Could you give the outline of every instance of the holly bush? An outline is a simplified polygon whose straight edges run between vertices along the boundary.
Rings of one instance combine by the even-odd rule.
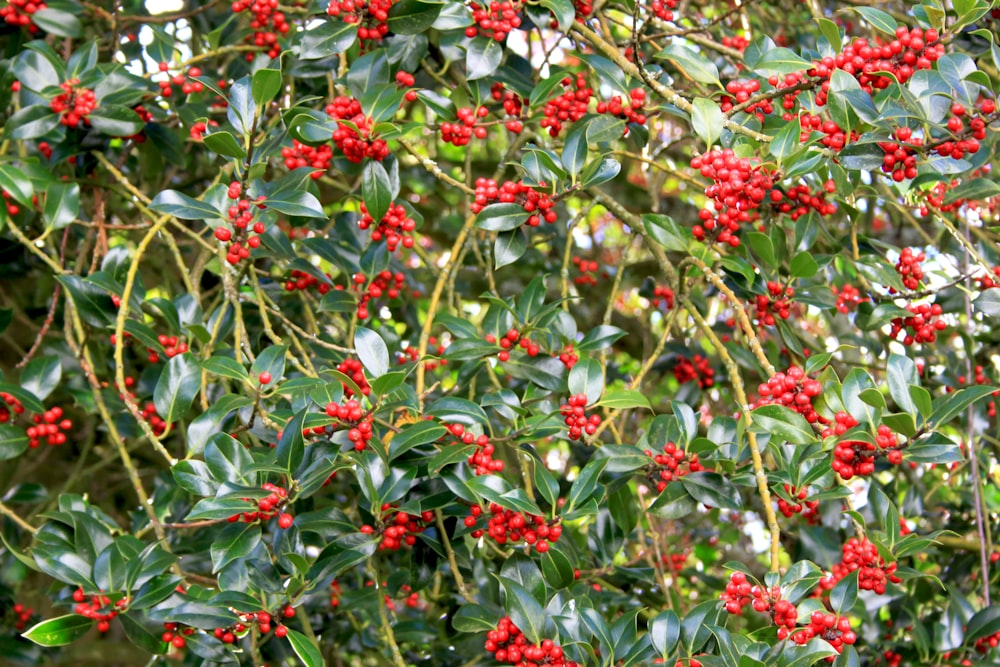
[[[4,0],[0,68],[0,272],[0,537],[0,649],[9,664],[512,665],[731,667],[832,665],[961,665],[1000,660],[1000,605],[995,604],[1000,436],[997,413],[1000,294],[1000,188],[992,170],[1000,121],[993,88],[1000,83],[1000,3],[977,0],[863,3],[852,0],[314,0],[155,3]]]

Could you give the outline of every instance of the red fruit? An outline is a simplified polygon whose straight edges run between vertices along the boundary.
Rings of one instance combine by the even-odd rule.
[[[286,626],[280,625],[275,629],[275,636],[279,638],[283,638],[287,636],[288,630]]]
[[[279,516],[278,524],[281,529],[287,529],[291,527],[294,522],[294,517],[290,514],[284,513]]]
[[[266,385],[272,383],[272,377],[270,373],[265,371],[259,374],[258,379],[261,386]]]

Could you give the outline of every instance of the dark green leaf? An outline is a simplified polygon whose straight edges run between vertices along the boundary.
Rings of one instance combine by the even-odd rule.
[[[29,439],[24,429],[10,424],[0,424],[0,460],[7,460],[15,458],[21,455],[28,449],[29,443]]]
[[[154,392],[153,400],[159,415],[168,424],[175,422],[187,412],[200,389],[201,369],[191,352],[175,356],[168,361],[157,382]]]
[[[523,256],[527,248],[527,240],[523,231],[519,229],[513,229],[508,231],[498,232],[494,247],[494,260],[496,269],[515,263]]]
[[[468,80],[476,80],[495,74],[503,58],[503,48],[500,43],[490,37],[478,36],[472,39],[467,48],[466,55],[466,76]]]
[[[317,60],[345,53],[357,40],[358,25],[340,20],[324,20],[323,22],[308,29],[303,35],[300,48],[301,52],[299,57],[303,60]]]
[[[500,583],[505,593],[506,600],[505,607],[513,622],[525,635],[533,643],[539,643],[544,635],[546,614],[542,606],[523,586],[513,581],[501,579]]]
[[[194,199],[184,194],[174,190],[164,190],[155,197],[150,204],[150,209],[162,213],[168,214],[180,219],[195,220],[204,220],[223,219],[224,217],[221,212],[211,205]]]
[[[259,107],[264,107],[271,102],[280,91],[282,86],[282,72],[278,69],[263,68],[256,71],[252,76],[251,91],[254,100]]]
[[[41,646],[60,646],[69,644],[85,635],[95,624],[94,620],[77,614],[71,614],[40,622],[25,632],[22,636]]]
[[[395,34],[402,35],[412,35],[422,33],[433,24],[442,11],[442,4],[438,3],[424,2],[420,0],[402,0],[393,4],[389,14],[387,22],[391,31]]]
[[[406,425],[400,432],[395,434],[389,444],[389,461],[393,460],[412,448],[431,443],[436,441],[447,433],[447,429],[433,421],[421,421],[416,423]]]
[[[392,189],[388,173],[381,163],[370,159],[365,165],[362,176],[362,197],[369,215],[377,223],[383,219],[392,204]]]
[[[64,183],[56,182],[47,186],[43,213],[47,224],[55,229],[62,229],[77,219],[80,205],[80,186],[75,183]]]
[[[360,360],[369,377],[376,378],[388,372],[390,363],[388,349],[383,339],[373,330],[363,327],[358,327],[355,334],[354,345]]]
[[[587,399],[587,405],[592,405],[600,399],[604,389],[604,370],[602,366],[597,360],[584,358],[578,361],[568,373],[568,387],[571,395],[584,394]]]
[[[520,204],[513,203],[498,203],[489,205],[482,209],[477,216],[476,224],[478,228],[490,231],[507,231],[516,229],[526,222],[529,215]]]
[[[47,356],[34,359],[25,366],[21,376],[21,387],[35,395],[39,399],[44,401],[59,384],[62,377],[62,366],[59,358],[55,356]]]
[[[251,382],[259,383],[260,374],[268,373],[271,378],[269,382],[260,384],[261,390],[272,388],[280,381],[284,374],[288,349],[288,345],[271,345],[258,354],[250,370]]]
[[[680,482],[693,498],[707,506],[725,509],[742,509],[742,500],[738,490],[730,481],[718,473],[712,472],[693,472],[680,478]]]
[[[115,307],[108,293],[95,285],[74,275],[63,275],[56,278],[67,290],[81,317],[88,323],[97,327],[107,327],[113,324],[116,318]]]
[[[752,411],[753,422],[767,432],[782,438],[792,444],[808,444],[814,442],[818,437],[803,416],[782,405],[772,404],[762,406]]]

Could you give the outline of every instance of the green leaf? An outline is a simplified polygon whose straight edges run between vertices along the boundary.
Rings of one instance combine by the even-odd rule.
[[[933,409],[927,421],[935,428],[939,428],[953,419],[971,405],[997,391],[997,387],[984,385],[977,385],[967,387],[938,398],[933,401]]]
[[[369,377],[376,378],[388,372],[390,363],[388,349],[383,339],[374,331],[365,327],[358,327],[355,334],[354,345],[360,360]]]
[[[201,362],[201,367],[208,373],[222,377],[233,379],[238,381],[249,382],[250,376],[245,367],[234,359],[230,357],[215,355]]]
[[[742,509],[742,500],[738,490],[730,481],[718,473],[712,472],[693,472],[680,478],[680,481],[689,494],[696,500],[708,506],[724,509]]]
[[[284,426],[276,450],[276,462],[293,476],[304,458],[305,446],[302,432],[307,411],[303,410],[292,417]]]
[[[210,437],[222,435],[220,432],[229,416],[235,411],[254,404],[249,396],[230,394],[225,394],[213,401],[208,410],[193,419],[189,424],[186,432],[187,450],[189,455],[201,455]]]
[[[547,585],[556,589],[563,588],[567,588],[572,585],[575,580],[574,568],[568,557],[561,551],[554,547],[542,556],[541,568]]]
[[[715,102],[708,98],[698,97],[693,100],[691,114],[692,128],[697,136],[705,142],[707,147],[712,147],[721,135],[725,121],[725,117],[720,108]]]
[[[204,202],[196,200],[184,194],[174,190],[164,190],[155,197],[150,204],[149,208],[154,211],[171,215],[177,218],[189,220],[205,220],[224,219],[222,213],[213,206]]]
[[[807,70],[813,67],[812,63],[806,60],[789,49],[784,47],[778,47],[765,51],[753,69],[759,73],[781,75]]]
[[[218,532],[210,547],[210,551],[213,567],[212,572],[216,573],[235,560],[249,556],[260,543],[261,539],[261,526],[256,523],[247,523],[237,522],[227,526]]]
[[[605,407],[615,409],[641,408],[652,409],[649,399],[642,393],[636,390],[611,390],[596,404]]]
[[[162,641],[161,634],[153,634],[157,627],[147,623],[145,625],[135,618],[136,612],[120,614],[118,618],[123,630],[130,641],[139,648],[150,654],[159,655],[166,653],[168,647],[167,643]],[[162,623],[158,629],[162,632]]]
[[[229,93],[227,109],[227,118],[234,127],[240,130],[244,136],[249,136],[254,128],[257,109],[250,90],[250,80],[249,76],[244,76],[231,85]]]
[[[264,107],[271,102],[280,91],[282,87],[282,72],[278,69],[263,68],[256,71],[252,76],[251,91],[254,100],[259,107]]]
[[[495,270],[517,262],[524,254],[527,248],[527,240],[524,232],[520,229],[512,229],[507,231],[499,232],[494,245],[494,252]]]
[[[587,405],[591,405],[601,398],[604,388],[604,370],[600,362],[594,359],[581,359],[573,366],[568,375],[568,388],[572,395],[583,394],[587,397]]]
[[[503,48],[501,44],[492,38],[481,36],[477,36],[470,41],[466,53],[466,78],[471,81],[484,78],[494,74],[497,70],[503,58]]]
[[[368,160],[365,165],[362,176],[362,197],[369,215],[377,223],[383,219],[392,204],[392,189],[388,173],[381,163],[373,160]]]
[[[495,613],[489,611],[480,605],[476,604],[466,604],[461,606],[452,618],[452,623],[455,629],[461,632],[480,632],[496,630],[497,626],[497,617]]]
[[[570,0],[541,0],[540,5],[551,11],[555,17],[558,24],[558,29],[563,32],[568,32],[574,21],[576,12],[573,2]]]
[[[656,58],[669,60],[685,75],[697,82],[716,85],[721,87],[718,68],[705,54],[697,52],[687,47],[680,41],[675,41],[653,56]]]
[[[443,397],[433,403],[425,409],[425,414],[436,418],[447,423],[455,422],[469,425],[478,424],[485,425],[489,424],[489,419],[482,407],[470,400],[454,397]]]
[[[585,465],[571,487],[568,496],[565,513],[572,512],[578,505],[592,496],[598,487],[598,479],[606,467],[609,459],[593,459]]]
[[[299,57],[303,60],[318,60],[345,53],[357,41],[358,25],[340,20],[324,20],[323,22],[306,30],[302,38]]]
[[[269,195],[266,203],[268,208],[286,215],[322,219],[328,218],[318,198],[310,192],[282,190]]]
[[[0,164],[0,189],[4,190],[20,204],[29,207],[33,206],[32,200],[34,189],[32,182],[20,169],[8,164]]]
[[[771,404],[758,407],[752,411],[753,422],[767,432],[782,438],[792,444],[807,444],[817,441],[817,436],[809,424],[802,415],[782,405]]]
[[[424,2],[420,0],[401,0],[392,5],[389,14],[387,23],[391,32],[398,35],[415,35],[425,32],[435,21],[442,11],[442,4],[435,2]]]
[[[660,656],[665,658],[673,652],[680,638],[680,619],[674,611],[667,610],[662,612],[649,622],[648,628],[650,641],[653,647]]]
[[[23,108],[8,118],[5,127],[5,135],[11,139],[31,140],[41,137],[57,128],[60,124],[59,115],[51,110],[48,105],[34,104]]]
[[[53,7],[46,7],[36,11],[31,17],[31,22],[49,34],[76,39],[81,37],[82,26],[78,17],[67,11]]]
[[[505,593],[505,608],[514,623],[524,634],[528,640],[535,644],[539,643],[544,635],[546,614],[541,604],[522,586],[514,581],[501,578],[500,584]]]
[[[747,241],[754,253],[758,257],[768,266],[777,266],[774,247],[770,237],[760,232],[748,232],[744,235]]]
[[[223,131],[216,131],[204,135],[203,142],[208,149],[222,156],[240,159],[245,159],[246,155],[246,151],[231,132]]]
[[[0,424],[0,460],[7,460],[15,458],[21,455],[28,449],[29,443],[29,439],[24,429],[10,424]]]
[[[80,315],[87,323],[97,327],[107,327],[113,324],[116,318],[116,309],[107,291],[102,289],[90,282],[86,281],[75,275],[64,275],[55,277],[67,290]]]
[[[260,384],[261,390],[274,387],[280,380],[284,374],[288,349],[288,345],[271,345],[258,354],[250,370],[251,382],[258,383],[261,373],[268,373],[271,377],[270,382]]]
[[[122,105],[108,104],[101,104],[98,108],[89,114],[88,119],[92,128],[103,134],[115,137],[127,137],[138,133],[144,128],[146,123],[134,110]]]
[[[953,203],[959,199],[968,200],[985,200],[1000,194],[1000,183],[988,178],[973,178],[962,182],[956,186],[948,189],[944,199],[945,204]]]
[[[39,399],[44,401],[58,385],[62,377],[62,366],[58,356],[46,356],[34,359],[26,365],[21,375],[21,387],[35,395]]]
[[[21,635],[39,645],[49,647],[67,645],[82,637],[94,626],[95,622],[87,617],[75,614],[71,614],[40,622]]]
[[[74,183],[55,182],[47,185],[43,212],[46,223],[54,229],[62,229],[76,220],[79,214],[80,202],[80,188],[78,184]]]
[[[194,357],[190,352],[173,357],[168,361],[155,386],[153,399],[158,414],[168,424],[175,422],[187,412],[200,389],[201,369]]]
[[[668,250],[679,252],[688,252],[693,238],[690,232],[683,229],[669,216],[657,214],[643,214],[642,219],[643,225],[647,233],[658,243]]]
[[[390,462],[415,447],[431,443],[436,441],[448,432],[446,428],[434,421],[421,421],[416,423],[405,426],[400,432],[395,434],[389,444],[389,458]]]
[[[530,214],[524,210],[522,205],[514,203],[498,203],[488,205],[479,212],[476,221],[476,227],[490,231],[507,231],[517,229],[526,222]]]
[[[860,6],[852,8],[863,16],[866,22],[874,28],[886,34],[894,37],[898,24],[894,18],[886,12],[873,7]]]
[[[204,451],[205,462],[213,479],[219,482],[226,482],[248,486],[255,485],[256,479],[249,478],[254,461],[243,445],[227,433],[215,433],[209,440]]]
[[[795,117],[790,121],[785,123],[778,132],[775,133],[769,146],[769,153],[777,159],[779,165],[788,157],[798,150],[800,146],[801,126],[799,118]]]
[[[584,121],[573,125],[567,134],[563,147],[561,158],[561,162],[567,174],[574,178],[580,173],[586,164],[588,152],[587,125]]]
[[[851,610],[858,598],[858,571],[855,570],[839,581],[830,592],[830,602],[833,611],[839,615],[847,614]]]
[[[804,278],[808,278],[816,275],[819,271],[819,265],[810,253],[806,251],[802,251],[794,256],[790,264],[790,272],[793,277]]]
[[[887,367],[887,377],[890,394],[901,410],[911,415],[917,415],[917,410],[909,391],[911,385],[919,385],[919,378],[916,365],[912,360],[903,355],[894,353],[889,356]]]

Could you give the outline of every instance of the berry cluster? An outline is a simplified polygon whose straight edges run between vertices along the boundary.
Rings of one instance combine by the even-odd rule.
[[[808,142],[813,132],[819,132],[822,136],[819,140],[821,144],[830,149],[838,151],[851,141],[855,140],[860,136],[858,132],[853,130],[849,133],[831,120],[822,118],[821,116],[803,112],[800,117],[802,132],[799,142],[804,144]],[[795,95],[786,96],[785,109],[794,109],[795,101]],[[791,120],[792,115],[789,111],[784,114],[786,120]],[[795,85],[794,81],[791,85]]]
[[[832,572],[820,581],[820,589],[829,590],[839,581],[854,571],[858,571],[858,587],[862,590],[869,590],[881,595],[885,593],[888,582],[900,584],[901,580],[895,573],[897,568],[896,563],[886,564],[875,545],[866,538],[851,537],[842,547],[842,561],[833,565]]]
[[[490,514],[485,532],[499,544],[516,543],[523,541],[530,552],[532,544],[539,553],[546,553],[552,544],[557,542],[562,533],[562,528],[557,519],[550,521],[539,515],[525,514],[504,508],[495,503],[490,503],[489,508]],[[467,528],[474,528],[483,514],[483,509],[478,506],[471,506],[469,515],[463,520]],[[485,531],[476,529],[471,533],[473,537],[481,537]]]
[[[777,501],[778,510],[786,517],[791,517],[796,514],[800,513],[811,523],[816,522],[819,503],[817,500],[807,500],[808,492],[806,487],[798,489],[794,486],[784,483],[783,488],[785,492],[794,501],[788,502],[783,498],[779,497]]]
[[[944,140],[933,149],[940,157],[950,157],[954,159],[962,159],[966,154],[970,155],[978,152],[981,146],[980,142],[986,138],[986,121],[980,117],[968,117],[966,108],[961,103],[954,103],[951,108],[952,115],[948,120],[946,124],[947,129],[955,136],[954,140],[950,139]],[[989,99],[989,103],[995,109],[995,104]],[[961,136],[967,133],[972,136],[968,137]]]
[[[350,377],[365,396],[369,395],[370,391],[370,386],[364,374],[363,366],[359,359],[348,358],[337,365],[336,370]],[[353,389],[344,384],[343,387],[345,395],[349,398],[354,395]]]
[[[921,263],[927,258],[923,251],[914,252],[912,248],[903,248],[895,267],[896,272],[901,276],[904,286],[910,290],[917,290],[924,276],[924,272]],[[889,288],[890,294],[895,293],[895,289]]]
[[[265,229],[264,223],[260,221],[254,222],[254,207],[261,209],[266,208],[264,195],[259,196],[254,203],[244,195],[240,181],[232,181],[227,190],[228,198],[235,201],[234,205],[230,205],[227,212],[230,223],[235,230],[235,234],[228,227],[217,227],[214,233],[216,239],[223,243],[228,243],[226,261],[233,266],[241,261],[249,258],[251,250],[259,247],[261,243],[260,235],[264,233]],[[252,229],[253,235],[248,235],[247,229]]]
[[[576,285],[581,286],[596,285],[598,281],[597,273],[600,268],[599,262],[592,260],[587,260],[577,256],[573,256],[572,261],[577,270],[580,272],[580,275],[574,276],[573,280]]]
[[[602,101],[597,104],[596,109],[597,113],[609,115],[624,119],[627,123],[646,124],[647,117],[642,111],[646,98],[646,91],[641,88],[634,88],[629,91],[629,101],[626,105],[620,96],[614,96],[607,102]]]
[[[360,526],[360,532],[366,534],[377,534],[381,538],[378,546],[379,550],[397,551],[404,545],[413,546],[416,542],[416,535],[424,531],[427,525],[432,523],[435,517],[433,511],[424,511],[419,516],[396,510],[397,506],[386,503],[381,506],[382,516],[380,517],[378,529],[368,524]]]
[[[20,207],[13,201],[11,195],[6,191],[0,190],[0,197],[1,195],[8,214],[12,216],[18,215],[20,211]]]
[[[832,646],[838,653],[842,652],[844,645],[853,645],[857,640],[857,635],[852,631],[849,619],[845,617],[839,617],[834,614],[821,611],[815,611],[810,615],[810,624],[791,633],[790,637],[792,641],[799,645],[804,645],[815,637],[820,637]],[[832,663],[835,659],[831,656],[825,660]]]
[[[439,127],[442,141],[458,147],[467,145],[473,135],[480,140],[487,137],[487,128],[482,126],[475,127],[477,120],[485,117],[490,112],[486,106],[480,106],[474,110],[470,107],[459,107],[456,112],[457,122],[442,122]]]
[[[313,147],[302,143],[297,140],[293,140],[293,146],[281,148],[281,154],[286,166],[290,170],[306,167],[315,169],[310,175],[314,180],[320,178],[330,167],[333,157],[332,148],[327,144],[323,144],[317,147]]]
[[[728,613],[742,616],[743,608],[750,605],[755,612],[769,615],[774,624],[778,626],[778,639],[786,639],[795,627],[798,619],[798,612],[795,606],[787,600],[782,599],[780,587],[775,585],[769,589],[758,584],[751,584],[744,572],[737,571],[732,574],[724,592],[720,597]]]
[[[477,436],[466,430],[464,425],[457,423],[444,425],[452,435],[460,440],[465,445],[476,445],[477,449],[468,459],[468,464],[474,469],[476,476],[494,473],[498,473],[504,471],[504,462],[493,458],[495,451],[494,445],[490,443],[489,437],[484,434]]]
[[[121,598],[112,605],[110,598],[102,594],[87,596],[81,587],[73,591],[72,597],[75,604],[73,608],[73,612],[97,622],[97,628],[100,633],[107,633],[110,628],[110,621],[118,615],[122,610],[126,609],[129,602],[128,598]]]
[[[342,404],[328,403],[324,409],[328,416],[341,422],[341,427],[348,428],[348,439],[353,443],[355,451],[363,451],[373,436],[373,415],[365,413],[357,399],[349,399]],[[318,427],[321,432],[325,431],[325,427]]]
[[[362,201],[361,206],[361,217],[358,224],[362,231],[374,226],[371,237],[373,241],[380,241],[384,238],[389,252],[394,252],[401,243],[404,248],[413,248],[414,238],[407,235],[415,230],[416,224],[402,205],[392,204],[380,222],[376,226],[374,220],[369,214],[366,206]]]
[[[538,355],[540,351],[539,346],[526,336],[522,336],[520,331],[515,328],[511,328],[498,342],[495,335],[491,334],[487,334],[484,339],[488,344],[499,344],[501,350],[498,354],[499,361],[504,362],[508,361],[510,357],[510,350],[514,349],[518,346],[522,348],[528,356],[534,357]]]
[[[0,18],[6,23],[10,25],[26,28],[30,33],[34,34],[39,32],[39,27],[33,23],[31,18],[34,13],[47,7],[46,3],[41,0],[8,0],[7,4],[0,8]]]
[[[234,14],[249,10],[253,17],[251,23],[252,34],[247,36],[246,41],[250,44],[267,50],[267,55],[274,60],[280,55],[281,49],[278,39],[278,35],[288,33],[290,27],[283,12],[277,11],[279,5],[278,0],[233,0],[231,7]],[[253,61],[253,54],[247,54],[247,61]]]
[[[543,219],[548,224],[554,223],[557,219],[557,215],[554,209],[555,203],[549,195],[539,191],[521,181],[506,181],[499,187],[494,179],[478,178],[475,184],[475,198],[469,209],[474,213],[478,213],[489,204],[496,203],[519,203],[529,215],[526,224],[532,227],[538,227]],[[544,182],[538,185],[544,186]]]
[[[832,469],[839,474],[842,479],[848,480],[855,476],[870,476],[874,471],[876,458],[885,457],[889,463],[895,465],[902,462],[902,450],[896,433],[884,424],[877,427],[876,443],[848,440],[837,443],[831,465]],[[838,418],[838,427],[842,423],[848,428],[857,424],[855,419],[843,413],[838,413],[838,417],[842,414],[846,416]]]
[[[158,81],[161,96],[170,98],[173,94],[173,86],[179,86],[182,94],[189,95],[202,92],[204,89],[204,84],[196,79],[202,75],[201,68],[195,67],[191,67],[186,74],[179,72],[173,75],[169,75],[169,63],[163,62],[158,64],[160,72],[167,74],[169,76]]]
[[[473,1],[469,5],[475,25],[468,27],[465,32],[467,37],[473,38],[482,33],[485,37],[490,37],[498,42],[502,42],[512,30],[521,26],[521,19],[519,15],[522,4],[517,0],[513,2],[506,0],[486,0],[482,3]]]
[[[27,427],[26,434],[29,439],[29,447],[37,448],[43,440],[50,446],[57,446],[66,443],[66,433],[73,428],[73,421],[67,418],[63,418],[63,409],[57,406],[47,410],[42,415],[33,415],[34,426]]]
[[[793,186],[784,191],[778,188],[772,189],[770,193],[770,199],[776,212],[790,215],[791,219],[795,221],[813,211],[822,216],[830,216],[837,212],[836,204],[826,200],[826,194],[836,192],[836,183],[831,179],[825,182],[822,189],[814,192],[805,183]]]
[[[268,496],[255,500],[245,498],[244,500],[256,505],[256,510],[234,514],[227,519],[230,524],[241,521],[248,523],[269,520],[277,514],[279,527],[283,529],[290,528],[295,521],[291,514],[280,511],[287,505],[287,490],[271,483],[263,483],[262,488],[266,491],[270,492]]]
[[[714,386],[714,378],[715,372],[707,358],[700,354],[696,354],[690,359],[684,356],[678,357],[676,364],[673,369],[673,373],[679,384],[683,384],[690,381],[697,381],[699,388],[704,389]]]
[[[530,644],[520,629],[515,626],[510,617],[504,617],[499,620],[497,629],[488,632],[484,647],[487,652],[493,655],[494,659],[503,664],[517,665],[519,667],[537,667],[544,665],[567,667],[577,667],[577,663],[566,659],[563,650],[550,639],[543,639],[540,644]]]
[[[249,630],[249,624],[256,623],[261,633],[270,632],[271,627],[279,615],[279,612],[272,613],[264,611],[241,614],[239,621],[230,626],[213,629],[213,636],[224,644],[234,644],[238,638],[243,636]],[[294,617],[296,613],[293,606],[286,604],[280,612],[280,616],[287,619]],[[287,635],[287,627],[279,623],[275,629],[275,636],[282,639]]]
[[[669,22],[673,21],[675,17],[672,10],[676,8],[679,0],[652,0],[651,6],[651,10],[654,16],[664,21]]]
[[[851,284],[846,284],[841,287],[832,286],[831,290],[837,297],[836,308],[840,313],[847,314],[852,310],[856,309],[861,302],[868,301],[868,297],[862,297],[859,290]]]
[[[185,627],[181,628],[180,624],[175,622],[164,622],[164,631],[161,636],[162,641],[177,649],[181,649],[185,647],[187,643],[185,637],[194,634],[196,628],[190,627]]]
[[[729,114],[736,105],[748,102],[752,96],[760,91],[761,85],[760,81],[755,79],[737,80],[729,81],[726,85],[726,90],[729,94],[722,97],[720,101],[720,107],[723,112]],[[762,99],[747,106],[744,111],[749,114],[754,114],[762,123],[765,116],[774,112],[773,99]]]
[[[385,37],[389,31],[388,20],[388,15],[393,4],[393,0],[331,0],[326,12],[331,16],[342,17],[346,23],[358,25],[358,36],[360,40],[379,41]]]
[[[326,113],[338,121],[338,126],[332,135],[332,140],[350,162],[359,163],[366,158],[381,161],[389,155],[388,145],[385,141],[373,135],[370,120],[363,114],[359,100],[352,97],[339,96],[326,106]]]
[[[906,307],[911,316],[894,318],[891,322],[889,337],[893,339],[899,340],[899,335],[903,334],[902,343],[907,346],[922,343],[932,343],[936,340],[937,332],[947,328],[947,323],[939,317],[943,314],[943,308],[938,304],[923,303],[918,305],[911,304]]]
[[[704,207],[699,213],[700,223],[693,228],[693,236],[702,242],[711,237],[720,243],[726,243],[733,247],[738,247],[740,243],[738,236],[740,225],[751,221],[755,210],[764,202],[773,186],[772,173],[760,166],[753,166],[749,158],[738,158],[731,149],[709,151],[711,152],[692,158],[691,166],[714,183],[705,189],[705,194],[713,203],[713,210]]]
[[[141,413],[141,418],[148,423],[154,435],[158,436],[167,430],[168,424],[159,416],[154,403],[150,401],[143,406]]]
[[[33,609],[27,607],[21,603],[15,603],[12,608],[12,611],[14,615],[14,626],[16,630],[20,631],[24,630],[34,613]]]
[[[575,352],[573,344],[567,344],[558,356],[558,360],[570,371],[579,360],[579,356]]]
[[[653,297],[650,304],[655,308],[659,308],[662,303],[667,311],[673,309],[675,302],[675,293],[669,286],[655,286],[653,292]]]
[[[894,133],[895,141],[878,142],[878,145],[883,152],[883,162],[881,169],[884,173],[889,174],[894,181],[899,182],[917,177],[917,149],[923,146],[922,138],[912,136],[912,130],[908,127],[900,127]]]
[[[667,442],[663,449],[664,454],[654,454],[652,450],[644,450],[646,455],[653,459],[653,463],[645,467],[646,477],[655,485],[658,493],[663,492],[671,481],[687,475],[692,472],[705,471],[704,467],[699,460],[698,455],[693,453],[689,454],[684,449],[677,446],[672,442]]]
[[[284,284],[284,288],[287,292],[308,290],[311,287],[315,287],[320,294],[324,295],[332,289],[332,285],[326,282],[320,282],[318,278],[312,274],[307,272],[293,269],[289,278]]]
[[[560,406],[560,414],[564,419],[565,424],[569,427],[568,436],[571,440],[579,440],[583,434],[593,435],[596,431],[601,422],[601,418],[598,414],[586,415],[587,396],[581,393],[571,396],[566,403]]]
[[[354,274],[353,282],[356,287],[364,290],[359,299],[356,313],[359,320],[364,320],[370,317],[369,303],[374,299],[379,299],[384,296],[393,299],[399,298],[401,289],[407,280],[402,272],[393,272],[389,270],[383,270],[377,274],[369,281],[363,273]]]
[[[13,418],[11,414],[15,417],[24,413],[25,409],[23,405],[17,398],[10,394],[5,392],[0,392],[0,398],[4,402],[0,404],[0,424],[7,423]]]
[[[59,84],[63,92],[53,98],[50,103],[51,110],[57,114],[61,114],[60,123],[71,128],[77,128],[82,122],[85,126],[89,125],[88,115],[97,108],[97,102],[94,91],[90,89],[79,87],[80,80],[75,78]]]
[[[520,96],[514,92],[506,89],[502,83],[497,82],[491,88],[491,95],[494,100],[501,103],[505,113],[508,117],[504,127],[515,134],[520,134],[523,130],[523,123],[520,118],[524,107],[528,102],[527,98]]]
[[[193,141],[203,141],[205,133],[207,132],[209,127],[218,127],[218,122],[214,120],[210,120],[206,121],[198,121],[192,124],[188,134]]]
[[[765,383],[759,385],[758,390],[760,398],[754,407],[771,404],[783,405],[803,415],[809,423],[822,422],[826,421],[816,412],[811,401],[822,393],[822,384],[817,380],[807,377],[802,369],[794,365],[789,367],[785,373],[779,372],[774,375]]]
[[[661,563],[667,566],[668,571],[678,573],[683,570],[687,562],[690,550],[686,548],[681,552],[669,553],[662,554]]]
[[[835,56],[829,56],[816,63],[806,74],[824,79],[822,86],[816,97],[817,104],[825,105],[829,88],[829,79],[835,69],[840,69],[855,77],[864,91],[872,95],[877,90],[886,88],[892,83],[906,84],[916,70],[928,70],[945,52],[944,44],[940,42],[938,32],[933,29],[924,30],[917,27],[911,29],[901,26],[896,29],[896,37],[893,41],[855,39],[845,46],[843,51]]]
[[[756,310],[756,320],[759,325],[775,326],[775,316],[786,321],[789,317],[792,304],[791,298],[795,292],[792,287],[783,287],[780,283],[773,281],[768,281],[766,285],[768,290],[768,295],[756,295],[754,303]]]
[[[160,334],[157,339],[159,343],[164,349],[164,355],[169,359],[189,351],[189,347],[187,343],[181,340],[176,336],[169,336],[165,334]],[[159,363],[159,353],[153,348],[148,348],[149,354],[149,363]]]
[[[594,93],[583,73],[577,73],[575,77],[568,76],[562,79],[563,93],[547,102],[543,110],[544,117],[540,122],[541,127],[547,129],[550,136],[554,138],[559,136],[564,123],[576,122],[585,116]]]
[[[977,653],[984,654],[1000,646],[1000,630],[998,632],[976,639],[974,643],[974,649]]]

